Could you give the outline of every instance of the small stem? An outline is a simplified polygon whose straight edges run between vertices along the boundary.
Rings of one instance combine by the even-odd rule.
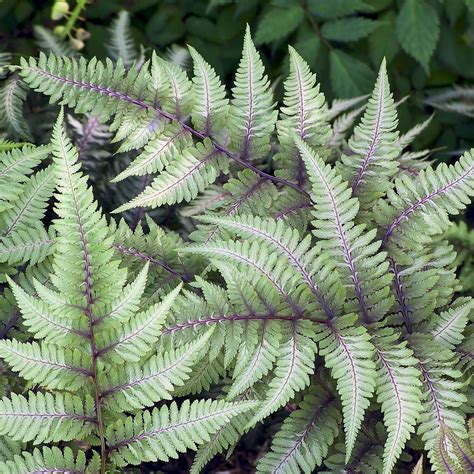
[[[301,6],[304,11],[305,15],[309,22],[311,26],[317,35],[325,45],[328,49],[332,50],[333,48],[329,41],[324,37],[320,30],[319,26],[308,9],[307,1],[305,0],[300,0],[300,2]]]
[[[59,36],[61,39],[65,39],[70,33],[74,27],[75,24],[79,17],[81,11],[85,8],[86,0],[78,0],[74,9],[71,13],[65,26],[64,29]]]

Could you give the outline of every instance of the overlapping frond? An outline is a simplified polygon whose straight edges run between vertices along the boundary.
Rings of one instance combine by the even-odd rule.
[[[419,368],[422,374],[422,400],[423,408],[419,421],[418,433],[421,437],[431,460],[434,461],[434,454],[436,450],[436,440],[440,431],[445,427],[452,431],[455,435],[462,439],[467,438],[464,416],[460,407],[466,402],[466,398],[461,389],[467,383],[462,378],[462,373],[454,367],[455,360],[451,351],[445,348],[439,343],[433,340],[432,335],[422,334],[415,334],[411,337],[410,344],[419,360]]]
[[[50,145],[37,146],[26,145],[21,148],[14,148],[10,150],[0,152],[0,204],[3,208],[6,201],[12,200],[14,196],[19,194],[21,188],[12,185],[12,183],[23,183],[28,180],[28,176],[34,169],[38,165],[47,157],[51,150]]]
[[[209,139],[193,148],[188,148],[171,163],[141,194],[128,203],[118,208],[115,212],[121,212],[136,207],[149,207],[153,208],[167,204],[173,204],[183,201],[189,201],[194,198],[210,184],[214,182],[221,172],[227,173],[228,161],[223,155],[213,147]]]
[[[432,332],[434,339],[450,349],[453,349],[463,341],[464,337],[464,331],[469,321],[469,317],[474,307],[474,301],[470,298],[459,298],[445,311],[441,312],[438,319],[433,327]]]
[[[181,288],[181,284],[163,299],[163,301],[154,305],[147,309],[136,314],[132,317],[118,329],[111,328],[110,332],[98,335],[98,356],[106,356],[115,361],[138,361],[147,353],[151,350],[159,336],[167,314],[171,307],[173,302]]]
[[[0,215],[0,231],[4,237],[8,237],[19,229],[25,229],[33,227],[39,227],[39,222],[43,218],[48,202],[52,195],[55,183],[54,182],[53,170],[51,166],[36,173],[26,182],[20,188],[18,198],[13,201],[10,208]]]
[[[93,463],[101,464],[96,455],[87,467],[85,452],[79,451],[76,454],[71,448],[67,447],[62,450],[54,445],[52,448],[45,447],[41,450],[36,448],[31,452],[24,451],[21,455],[15,455],[13,459],[0,464],[0,472],[7,472],[13,474],[20,474],[38,472],[53,472],[59,474],[85,474],[89,472],[94,473],[93,469],[87,470],[88,467],[93,467]]]
[[[363,418],[375,389],[377,376],[374,360],[374,347],[370,341],[370,336],[363,326],[354,326],[356,319],[355,314],[337,318],[334,323],[317,326],[318,330],[316,337],[320,355],[324,357],[326,367],[330,368],[332,376],[337,382],[337,390],[341,399],[345,433],[346,437],[346,463],[350,459]]]
[[[102,399],[106,406],[111,410],[121,412],[153,406],[158,401],[171,399],[174,387],[183,385],[185,380],[189,378],[192,367],[199,355],[200,351],[207,342],[212,331],[199,338],[194,342],[184,345],[175,350],[156,354],[143,363],[127,364],[117,367],[114,372],[106,375],[107,380],[102,384],[103,388]]]
[[[9,436],[14,440],[31,441],[35,444],[83,439],[95,429],[94,407],[94,403],[92,398],[88,396],[81,398],[75,395],[59,393],[55,395],[29,392],[27,398],[21,395],[12,394],[10,398],[3,398],[0,402],[0,434]]]
[[[414,358],[411,350],[406,347],[406,342],[398,343],[398,334],[390,328],[384,328],[376,332],[372,339],[376,354],[377,378],[377,402],[381,404],[381,408],[384,415],[384,423],[388,431],[388,435],[384,450],[384,473],[391,473],[393,468],[403,449],[406,442],[415,430],[415,426],[422,409],[420,401],[421,397],[421,373],[418,367],[418,361]]]
[[[317,153],[301,140],[297,139],[297,144],[306,167],[312,186],[312,194],[315,202],[313,214],[313,234],[320,239],[322,248],[338,262],[343,278],[343,283],[351,287],[352,295],[348,295],[350,301],[347,307],[347,312],[357,311],[366,323],[380,320],[391,307],[391,299],[389,295],[391,276],[388,272],[388,263],[383,252],[378,252],[380,245],[380,241],[375,240],[377,230],[366,230],[364,223],[355,225],[354,220],[359,209],[359,204],[357,198],[351,197],[351,191],[348,186],[330,165],[324,163]]]
[[[124,466],[128,464],[138,464],[145,461],[167,460],[171,457],[176,457],[178,453],[191,449],[196,450],[197,446],[209,440],[211,435],[233,418],[243,412],[255,407],[255,402],[248,402],[232,403],[221,401],[202,400],[191,402],[187,400],[179,406],[174,402],[168,407],[156,408],[151,412],[145,412],[134,417],[119,420],[108,428],[107,432],[108,448],[112,461],[118,466]]]
[[[432,235],[443,232],[449,225],[448,215],[457,214],[470,202],[470,198],[474,193],[474,160],[472,152],[467,152],[453,165],[440,164],[434,169],[430,167],[420,172],[416,179],[405,174],[396,180],[394,189],[389,191],[387,201],[380,200],[374,213],[378,223],[383,230],[383,244],[393,252],[397,249],[393,246],[402,246],[407,249],[418,248],[429,240]]]
[[[245,428],[253,411],[247,411],[233,418],[227,423],[221,427],[214,433],[209,441],[199,445],[190,470],[190,474],[198,474],[202,472],[207,463],[217,455],[227,450],[227,456],[237,444],[243,433],[245,433]]]
[[[266,417],[288,402],[298,392],[307,387],[310,383],[310,376],[314,371],[314,362],[317,351],[317,347],[311,336],[314,332],[312,325],[308,322],[291,322],[281,329],[284,331],[279,350],[279,356],[276,362],[274,370],[274,375],[269,384],[265,399],[261,403],[257,412],[247,426],[250,427]]]
[[[280,431],[275,435],[269,452],[258,461],[257,472],[264,473],[271,472],[277,474],[302,472],[307,473],[313,472],[316,466],[321,465],[339,431],[340,415],[335,397],[313,390],[303,398],[296,410],[291,413],[285,420]]]
[[[42,224],[37,225],[16,230],[16,231],[7,237],[0,237],[0,262],[5,262],[11,265],[19,265],[23,263],[37,264],[53,253],[53,249],[55,242],[55,237],[54,230],[50,228],[47,232]]]
[[[87,377],[92,376],[90,354],[77,349],[65,349],[54,345],[33,343],[22,343],[15,340],[2,340],[0,344],[0,357],[7,362],[13,371],[17,372],[25,379],[45,388],[52,390],[56,389],[74,391],[87,382]]]

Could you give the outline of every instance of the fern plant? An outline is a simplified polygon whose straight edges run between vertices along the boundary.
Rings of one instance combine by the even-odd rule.
[[[104,216],[100,213],[77,163],[77,152],[71,145],[62,128],[62,112],[53,131],[52,147],[57,188],[55,211],[58,217],[54,225],[57,233],[51,287],[34,280],[38,298],[32,297],[13,280],[9,281],[28,329],[39,342],[1,341],[0,356],[22,377],[46,391],[30,391],[26,396],[14,394],[0,402],[0,433],[15,441],[37,445],[53,442],[80,441],[92,446],[93,454],[86,468],[84,454],[72,454],[71,449],[46,448],[40,452],[36,447],[32,457],[28,452],[4,463],[0,470],[14,472],[80,469],[84,472],[106,472],[108,461],[117,466],[168,458],[209,439],[209,435],[240,412],[252,407],[252,402],[233,403],[209,400],[185,401],[178,406],[175,402],[150,411],[142,410],[161,400],[170,398],[170,390],[188,378],[190,370],[210,334],[189,345],[158,352],[155,345],[166,315],[179,290],[179,285],[159,303],[144,307],[141,302],[146,283],[149,264],[145,265],[136,278],[126,285],[127,271],[114,256],[113,243]]]
[[[151,176],[151,184],[131,201],[122,203],[114,212],[163,207],[171,226],[180,228],[180,238],[157,227],[148,215],[146,226],[130,230],[124,222],[106,224],[78,167],[77,155],[61,128],[62,114],[55,127],[52,142],[58,201],[56,208],[54,260],[50,286],[35,283],[37,298],[11,283],[26,326],[41,342],[3,341],[0,355],[26,379],[47,389],[46,394],[11,395],[0,410],[0,432],[26,442],[67,444],[62,454],[45,447],[36,457],[41,462],[55,458],[84,470],[85,459],[73,456],[76,438],[96,452],[90,471],[172,457],[187,448],[198,449],[190,472],[200,472],[216,454],[232,451],[241,438],[261,423],[275,423],[276,415],[289,412],[256,465],[257,472],[394,472],[399,458],[411,463],[408,453],[424,450],[435,472],[455,472],[473,467],[466,418],[471,415],[472,327],[472,299],[457,295],[461,289],[456,276],[455,253],[444,237],[452,215],[461,213],[474,193],[474,155],[468,151],[455,164],[432,166],[426,161],[429,151],[416,153],[405,150],[429,120],[400,136],[396,103],[391,93],[385,62],[381,65],[375,87],[365,107],[357,107],[364,98],[328,105],[310,68],[294,49],[290,49],[290,73],[284,84],[284,102],[278,110],[263,64],[248,30],[230,99],[212,67],[192,47],[193,77],[155,54],[139,68],[126,68],[120,58],[116,63],[41,54],[39,58],[23,59],[18,72],[27,85],[56,102],[108,124],[119,153],[134,153],[134,159],[113,178],[119,187],[132,176]],[[18,424],[15,412],[30,416],[38,407],[66,414],[47,427],[37,420]],[[203,392],[209,399],[147,409],[163,399],[188,397]],[[5,466],[33,462],[25,454]],[[362,118],[346,141],[352,123],[361,112]],[[34,371],[25,358],[42,360]],[[181,280],[186,286],[178,296],[176,286]],[[148,278],[154,265],[157,279]],[[65,400],[64,390],[74,392]]]

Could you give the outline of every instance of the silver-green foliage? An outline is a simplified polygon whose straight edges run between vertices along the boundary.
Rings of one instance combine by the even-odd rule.
[[[258,472],[309,473],[316,469],[391,473],[406,447],[424,446],[434,471],[443,472],[473,463],[466,447],[466,414],[470,411],[472,355],[472,299],[455,297],[460,288],[456,277],[453,248],[443,239],[452,215],[462,212],[474,193],[474,153],[466,152],[455,164],[434,167],[403,150],[430,121],[398,136],[397,105],[392,96],[384,61],[367,106],[350,110],[361,101],[336,102],[330,110],[313,74],[300,56],[290,48],[290,73],[284,84],[283,104],[278,111],[263,65],[248,30],[230,99],[212,67],[191,47],[194,76],[155,55],[140,68],[126,68],[120,58],[116,63],[45,55],[22,60],[20,75],[29,86],[61,104],[109,124],[120,153],[134,152],[136,158],[113,179],[119,186],[132,176],[153,175],[152,182],[143,192],[116,211],[191,203],[174,213],[193,243],[160,228],[147,216],[148,235],[140,225],[132,232],[125,223],[106,223],[77,164],[77,154],[58,122],[53,133],[52,145],[57,193],[53,271],[48,284],[34,281],[32,290],[10,281],[26,327],[38,342],[5,341],[0,344],[0,355],[21,376],[46,390],[47,395],[12,396],[3,400],[0,432],[20,441],[45,442],[76,438],[91,444],[100,457],[90,462],[120,466],[173,457],[189,448],[198,450],[191,470],[198,473],[218,452],[232,451],[239,438],[277,413],[289,412],[257,466]],[[28,196],[37,195],[40,210],[45,200],[39,188],[52,169],[46,168],[26,183],[5,214],[5,231],[12,226],[12,217]],[[62,408],[52,432],[35,413],[41,407],[43,415]],[[218,398],[162,405],[162,401],[201,393]],[[11,151],[28,162],[18,181],[25,182],[31,148]],[[48,468],[53,452],[46,447],[36,458]],[[57,462],[84,463],[64,451]],[[362,112],[362,118],[346,143],[345,132]],[[14,410],[22,410],[26,421],[17,424]],[[62,390],[74,392],[65,404]],[[187,286],[178,296],[179,281]],[[33,462],[26,453],[21,463]],[[26,361],[34,358],[35,371]],[[426,64],[428,53],[418,59]]]

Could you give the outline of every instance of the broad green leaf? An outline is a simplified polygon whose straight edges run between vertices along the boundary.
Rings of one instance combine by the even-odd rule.
[[[330,76],[332,88],[337,97],[344,98],[367,94],[372,88],[374,77],[373,71],[363,62],[344,52],[334,49],[330,53]]]
[[[296,29],[302,21],[304,16],[304,12],[300,6],[295,6],[288,8],[279,8],[275,7],[268,9],[260,21],[258,25],[255,37],[255,42],[257,45],[265,43],[269,43],[278,39],[285,37]]]
[[[359,40],[366,37],[374,31],[380,25],[379,21],[361,17],[356,17],[352,18],[345,18],[325,23],[321,29],[323,36],[329,40],[344,42],[350,42]]]
[[[439,36],[439,19],[435,8],[424,0],[405,0],[397,19],[397,30],[398,38],[403,49],[420,63],[427,73],[429,69],[429,63],[435,49]]]

